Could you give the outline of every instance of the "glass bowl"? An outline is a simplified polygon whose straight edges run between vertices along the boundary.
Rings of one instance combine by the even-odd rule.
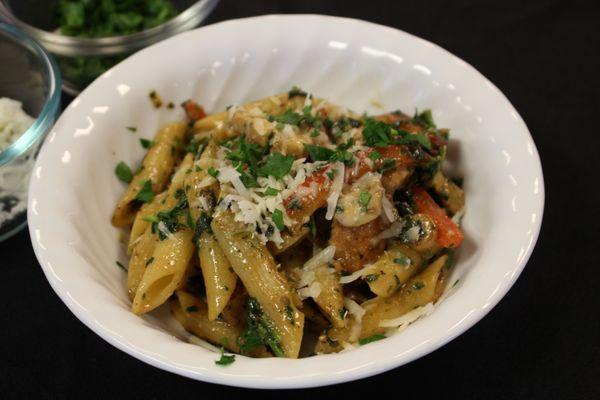
[[[52,19],[53,9],[59,1],[17,0],[0,0],[0,18],[5,21],[17,26],[34,38],[56,57],[63,76],[63,89],[73,95],[77,94],[102,73],[134,52],[140,49],[179,33],[195,28],[207,17],[217,4],[219,0],[176,0],[172,1],[179,14],[164,24],[132,34],[99,38],[85,38],[62,35],[55,33],[57,26]]]
[[[32,167],[42,140],[53,125],[59,113],[60,99],[60,72],[54,59],[45,52],[42,47],[23,32],[12,26],[0,22],[0,97],[8,97],[22,102],[25,112],[34,118],[34,122],[29,129],[0,154],[0,241],[4,240],[25,226],[28,183]]]

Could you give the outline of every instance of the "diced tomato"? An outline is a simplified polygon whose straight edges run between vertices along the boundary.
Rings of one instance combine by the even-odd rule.
[[[203,108],[194,101],[192,100],[186,100],[182,105],[185,110],[187,116],[190,120],[195,121],[206,117],[206,114]]]
[[[325,175],[331,167],[323,167],[306,178],[304,182],[297,187],[292,194],[285,198],[283,202],[287,214],[292,220],[301,221],[306,217],[311,215],[318,209],[324,206],[327,202],[331,185],[331,180]]]
[[[424,188],[418,188],[413,191],[413,200],[416,206],[417,212],[425,214],[432,218],[436,225],[438,230],[437,241],[440,246],[448,248],[460,246],[464,238],[463,232],[461,230],[447,215],[444,209],[440,207],[428,193]]]

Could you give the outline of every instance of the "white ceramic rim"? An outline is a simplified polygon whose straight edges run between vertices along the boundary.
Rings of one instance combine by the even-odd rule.
[[[229,374],[225,368],[208,370],[204,373],[188,370],[173,362],[157,360],[151,353],[127,344],[119,340],[114,333],[106,329],[75,303],[55,279],[51,279],[52,269],[44,260],[34,234],[34,229],[29,229],[35,253],[53,289],[75,316],[93,331],[113,346],[155,367],[197,380],[213,383],[242,387],[280,389],[325,386],[360,379],[384,372],[415,360],[441,347],[470,328],[480,320],[497,304],[513,285],[529,259],[539,235],[544,207],[544,183],[539,155],[525,123],[514,107],[496,86],[470,65],[442,48],[423,39],[399,30],[364,21],[354,19],[308,14],[299,15],[271,15],[230,20],[196,29],[199,31],[220,28],[227,25],[231,27],[239,23],[261,23],[274,18],[292,20],[306,18],[321,19],[324,24],[335,22],[362,25],[373,27],[395,34],[400,38],[419,41],[425,45],[436,49],[462,64],[481,79],[500,96],[512,113],[517,123],[526,134],[532,145],[530,151],[537,168],[535,173],[539,180],[539,193],[535,207],[540,216],[532,226],[531,242],[517,262],[509,279],[501,282],[489,298],[486,307],[475,309],[467,315],[455,326],[451,333],[429,341],[427,345],[414,347],[400,354],[391,353],[386,359],[372,360],[365,364],[348,368],[341,360],[354,352],[308,358],[300,360],[277,359],[283,369],[293,369],[301,363],[313,362],[322,357],[338,357],[340,368],[327,374],[309,373],[292,374],[271,379],[258,375],[254,376]],[[28,215],[30,228],[34,228],[39,217],[33,214],[29,208]],[[385,345],[385,341],[370,344],[372,350]],[[177,36],[138,52],[144,52],[153,47],[175,39]],[[30,187],[30,198],[32,189],[33,183]]]

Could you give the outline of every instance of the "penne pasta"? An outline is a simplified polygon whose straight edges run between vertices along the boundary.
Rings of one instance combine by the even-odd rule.
[[[134,175],[132,180],[125,192],[118,202],[112,218],[112,224],[117,227],[126,227],[132,224],[138,206],[140,202],[139,194],[149,182],[153,193],[160,193],[165,187],[174,168],[177,158],[176,145],[184,140],[186,132],[186,124],[182,122],[165,125],[157,134],[154,139],[153,144],[144,158],[141,169]]]
[[[237,275],[240,277],[250,296],[256,299],[266,315],[271,320],[284,356],[297,359],[299,352],[302,338],[304,322],[304,315],[295,307],[288,282],[278,271],[274,260],[265,247],[258,241],[253,232],[248,231],[244,225],[235,221],[231,213],[225,212],[214,217],[211,225],[216,238]]]
[[[152,255],[152,261],[147,267],[138,286],[132,305],[132,311],[137,314],[142,314],[152,310],[166,301],[180,284],[184,277],[194,251],[193,232],[188,226],[181,206],[187,203],[183,189],[185,172],[189,169],[193,161],[193,154],[188,154],[184,159],[173,178],[163,205],[151,228],[152,234],[158,236]]]
[[[417,307],[425,305],[429,303],[434,303],[437,299],[437,292],[436,290],[442,269],[446,264],[448,257],[446,254],[438,258],[429,265],[424,271],[410,279],[402,288],[399,292],[392,296],[388,297],[379,297],[362,305],[366,310],[362,323],[361,338],[369,337],[375,334],[380,334],[386,330],[378,325],[384,320],[390,320],[399,317]]]
[[[458,224],[464,211],[464,191],[441,173],[441,164],[445,159],[449,130],[436,128],[429,110],[410,116],[399,111],[377,116],[362,115],[320,99],[294,87],[288,92],[260,99],[209,116],[193,99],[183,103],[188,121],[166,125],[158,133],[138,171],[117,205],[111,222],[118,227],[131,228],[127,249],[130,256],[127,283],[132,312],[142,315],[168,302],[174,317],[189,332],[216,345],[247,356],[296,358],[314,354],[339,352],[383,338],[392,328],[403,327],[430,312],[447,287],[452,255],[465,237]],[[128,182],[132,177],[127,167],[120,164],[115,171],[120,179]],[[225,366],[235,359],[229,355],[216,363]]]

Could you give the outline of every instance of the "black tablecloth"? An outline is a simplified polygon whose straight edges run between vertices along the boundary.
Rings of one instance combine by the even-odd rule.
[[[530,1],[320,1],[265,1],[247,2],[222,0],[208,22],[269,13],[319,13],[359,18],[395,27],[437,43],[476,67],[502,90],[520,112],[529,127],[541,154],[546,186],[546,206],[541,236],[527,267],[509,294],[476,326],[441,349],[410,364],[370,379],[318,389],[260,393],[197,382],[155,369],[110,346],[78,321],[59,300],[45,279],[34,256],[27,230],[0,244],[0,292],[5,300],[0,312],[2,323],[0,330],[0,394],[1,398],[159,398],[183,395],[187,398],[226,398],[251,394],[263,397],[303,398],[308,396],[347,395],[410,397],[450,396],[461,399],[600,399],[600,314],[597,300],[600,264],[593,256],[599,238],[598,153],[599,82],[600,17],[592,2]]]

